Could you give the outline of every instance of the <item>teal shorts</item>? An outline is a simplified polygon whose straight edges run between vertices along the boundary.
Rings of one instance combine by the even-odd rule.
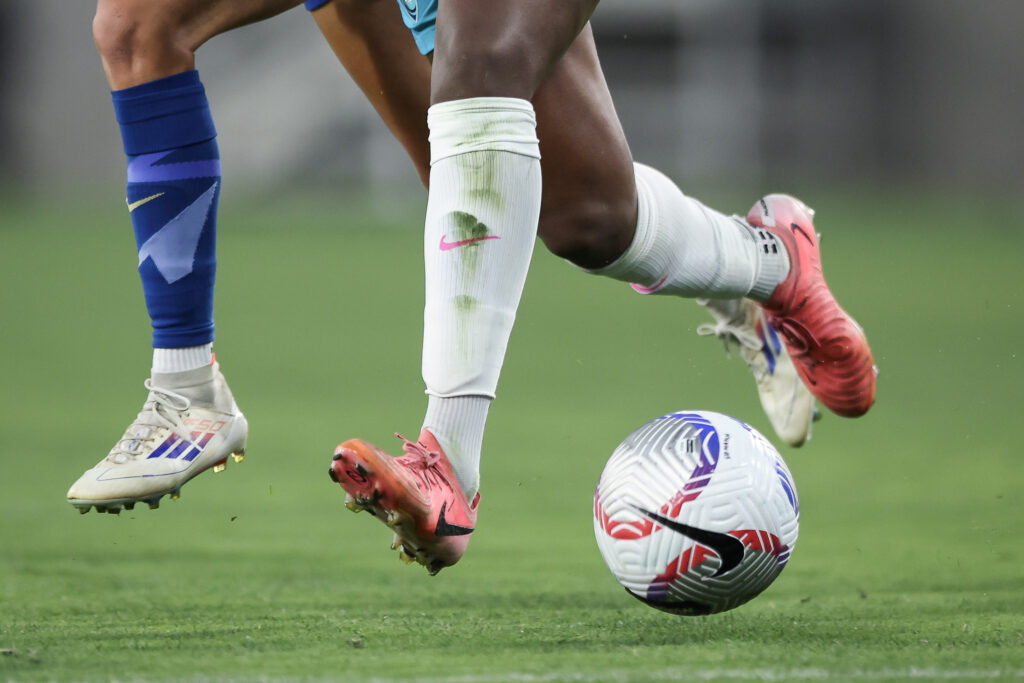
[[[403,16],[404,23],[411,31],[420,52],[425,55],[431,53],[434,49],[435,27],[437,11],[437,0],[397,0]],[[307,10],[312,11],[321,7],[331,0],[306,0],[304,4]]]
[[[397,0],[402,12],[404,23],[410,29],[420,52],[425,55],[434,51],[435,27],[438,5],[438,0]]]

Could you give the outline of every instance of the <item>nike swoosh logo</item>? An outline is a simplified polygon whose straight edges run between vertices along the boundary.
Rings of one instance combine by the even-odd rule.
[[[477,237],[451,242],[446,241],[446,235],[442,235],[440,240],[439,247],[440,251],[447,251],[471,244],[477,243],[485,240],[500,239],[500,236],[494,235],[490,235]]]
[[[633,508],[656,523],[683,535],[713,550],[719,557],[721,562],[713,577],[719,576],[737,567],[741,562],[745,553],[745,547],[742,541],[735,537],[727,534],[696,528],[633,505]]]
[[[650,287],[645,287],[635,283],[631,283],[632,288],[639,293],[644,294],[649,294],[658,290],[667,280],[667,275]]]
[[[474,531],[474,527],[464,527],[448,523],[445,517],[447,501],[445,501],[442,506],[435,529],[435,536],[457,536],[470,534]]]
[[[141,206],[150,202],[164,195],[164,191],[141,199],[134,202],[128,202],[126,197],[126,203],[130,213]]]

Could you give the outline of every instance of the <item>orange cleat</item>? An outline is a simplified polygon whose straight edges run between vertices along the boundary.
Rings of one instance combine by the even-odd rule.
[[[791,263],[790,273],[762,305],[772,326],[781,333],[799,374],[813,395],[832,411],[841,416],[856,417],[865,414],[874,402],[877,371],[867,339],[861,327],[840,306],[826,284],[822,271],[819,245],[813,222],[814,212],[796,198],[774,193],[758,201],[747,215],[747,220],[754,228],[764,230],[767,250],[773,236],[786,247]]]
[[[336,448],[329,474],[346,492],[346,506],[355,512],[368,511],[395,531],[392,548],[399,550],[401,559],[408,563],[415,561],[425,566],[431,575],[457,562],[465,552],[476,523],[479,493],[469,502],[455,476],[448,460],[434,436],[425,429],[415,444],[396,434],[403,442],[404,456],[394,457],[370,443],[358,439],[348,440]]]

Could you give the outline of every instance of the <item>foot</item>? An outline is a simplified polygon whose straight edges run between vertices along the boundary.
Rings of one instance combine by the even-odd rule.
[[[408,563],[415,561],[425,566],[431,575],[457,562],[463,555],[475,526],[480,495],[476,495],[471,503],[467,500],[446,456],[433,435],[425,429],[416,444],[402,438],[404,456],[394,457],[370,443],[357,439],[346,441],[337,447],[328,475],[346,491],[346,506],[355,512],[366,510],[395,531],[392,549],[399,550],[401,559]]]
[[[781,333],[799,374],[814,396],[835,413],[847,417],[857,417],[865,414],[874,402],[877,370],[863,329],[840,306],[830,291],[823,277],[818,239],[813,222],[814,212],[797,199],[786,195],[768,195],[754,205],[747,217],[747,222],[777,238],[788,251],[791,267],[789,275],[779,284],[763,307],[772,326]]]
[[[721,339],[727,351],[735,343],[754,376],[762,406],[779,438],[792,447],[799,447],[810,438],[811,428],[815,415],[814,398],[800,377],[778,333],[768,322],[761,307],[754,301],[745,298],[729,300],[699,300],[708,310],[716,322],[699,325],[697,329],[699,335],[714,335]]]
[[[84,514],[93,506],[99,512],[119,513],[123,508],[131,510],[138,501],[146,502],[153,509],[165,494],[177,499],[182,485],[210,467],[216,472],[223,471],[230,456],[238,463],[244,456],[248,428],[246,419],[235,403],[216,363],[210,366],[181,373],[158,375],[144,382],[149,394],[142,410],[107,456],[84,474],[72,485],[67,494],[67,500]]]

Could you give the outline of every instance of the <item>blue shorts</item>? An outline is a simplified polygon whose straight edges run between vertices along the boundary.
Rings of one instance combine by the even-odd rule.
[[[435,27],[437,11],[437,0],[397,0],[403,16],[404,23],[411,31],[420,52],[425,55],[431,53],[434,49]],[[321,7],[331,0],[305,0],[305,6],[307,10],[312,11]]]

